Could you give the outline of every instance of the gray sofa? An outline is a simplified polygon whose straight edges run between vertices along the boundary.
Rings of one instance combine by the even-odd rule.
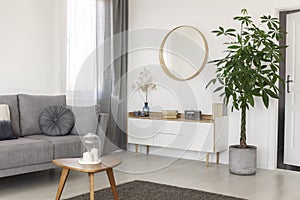
[[[43,135],[39,127],[38,120],[39,115],[47,106],[56,105],[66,106],[66,98],[64,95],[56,96],[44,96],[26,95],[23,94],[19,95],[0,95],[0,104],[9,104],[12,126],[15,132],[20,137],[17,139],[0,141],[0,177],[4,177],[14,175],[32,172],[54,168],[55,167],[52,163],[52,159],[74,157],[80,157],[82,153],[82,143],[80,137],[77,135],[72,134],[64,136],[49,136]],[[98,114],[100,115],[94,118],[101,120],[102,126],[100,126],[97,120],[96,128],[91,126],[93,132],[103,133],[107,119],[105,114]]]

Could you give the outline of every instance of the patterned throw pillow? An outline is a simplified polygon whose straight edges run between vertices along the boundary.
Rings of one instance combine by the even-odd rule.
[[[11,124],[10,117],[10,113],[9,106],[6,104],[0,104],[0,140],[1,140],[17,139],[18,138],[13,129]]]
[[[39,120],[39,124],[41,129],[44,134],[51,136],[61,136],[66,135],[70,132],[74,125],[74,116],[71,110],[68,109],[62,106],[50,106],[45,109],[44,109],[40,115]]]

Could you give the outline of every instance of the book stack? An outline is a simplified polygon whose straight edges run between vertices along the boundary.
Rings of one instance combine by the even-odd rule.
[[[213,115],[213,119],[215,119],[215,117],[226,116],[227,114],[227,108],[224,104],[220,103],[214,103],[212,109]]]
[[[176,110],[162,110],[162,115],[164,119],[177,119],[178,115],[178,111]]]

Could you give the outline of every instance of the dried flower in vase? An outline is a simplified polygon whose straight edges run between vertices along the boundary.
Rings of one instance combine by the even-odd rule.
[[[148,102],[148,96],[150,92],[156,89],[156,85],[157,84],[153,83],[152,76],[150,74],[150,70],[146,68],[144,68],[144,69],[141,73],[140,71],[140,76],[139,76],[137,81],[134,83],[133,83],[132,87],[135,88],[139,89],[143,92],[145,93],[145,102]]]

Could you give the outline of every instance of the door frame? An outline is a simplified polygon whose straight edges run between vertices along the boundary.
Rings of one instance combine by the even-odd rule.
[[[291,165],[284,164],[284,150],[285,122],[285,95],[286,87],[280,84],[279,89],[280,87],[280,91],[285,91],[281,93],[280,93],[278,105],[278,129],[277,150],[277,168],[280,169],[285,169],[289,170],[300,171],[300,167]],[[287,15],[293,13],[300,12],[300,9],[294,9],[292,10],[287,10],[279,11],[279,19],[282,30],[286,31],[287,29],[286,25],[287,23]],[[282,79],[285,80],[286,74],[286,63],[287,62],[283,61],[279,64],[280,69],[279,74]],[[287,43],[286,39],[286,35],[284,35],[283,39],[279,42],[280,46],[285,46]],[[286,49],[283,49],[282,51],[284,59],[285,61],[286,57]]]

